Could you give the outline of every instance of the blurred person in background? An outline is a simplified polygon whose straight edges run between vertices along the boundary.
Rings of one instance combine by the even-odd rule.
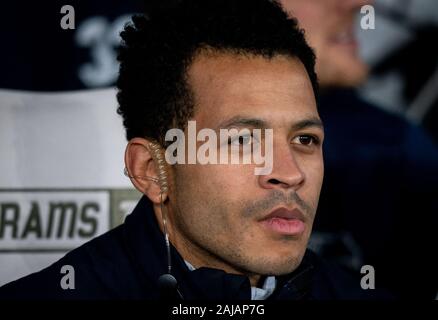
[[[437,147],[422,129],[363,100],[358,94],[356,88],[366,80],[369,68],[360,57],[354,31],[356,15],[362,6],[370,3],[362,0],[281,0],[283,7],[297,18],[317,56],[316,68],[322,92],[319,104],[319,110],[326,128],[325,160],[326,172],[314,234],[311,239],[311,247],[324,256],[333,260],[358,273],[363,265],[372,265],[375,271],[377,287],[386,287],[400,298],[434,298],[437,292],[438,284],[436,271],[438,267],[434,258],[437,246],[436,236],[438,207],[434,199],[437,195],[438,175],[438,154]],[[378,32],[379,25],[368,32]]]
[[[431,45],[438,37],[438,2],[434,0],[404,0],[400,1],[384,0],[376,0],[372,3],[375,10],[375,21],[379,26],[378,33],[359,30],[358,35],[359,42],[365,44],[361,46],[361,55],[370,67],[371,71],[366,83],[359,89],[362,96],[388,111],[399,114],[424,128],[437,144],[438,140],[438,126],[436,126],[438,119],[438,47]]]

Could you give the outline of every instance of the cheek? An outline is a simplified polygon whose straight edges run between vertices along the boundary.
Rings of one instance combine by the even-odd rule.
[[[321,152],[321,156],[315,162],[314,166],[312,167],[315,175],[320,183],[321,184],[324,177],[324,162],[323,157]]]
[[[300,159],[301,170],[302,169],[305,175],[306,179],[304,188],[305,188],[307,194],[313,198],[316,198],[316,202],[319,195],[321,189],[324,175],[324,166],[322,154],[309,159],[308,157]]]
[[[248,237],[247,232],[249,228],[245,219],[241,219],[239,214],[241,210],[240,204],[248,190],[246,186],[247,182],[242,178],[242,168],[238,165],[192,165],[179,172],[176,176],[177,179],[181,179],[177,182],[177,202],[178,210],[181,214],[179,217],[180,225],[193,239],[197,239],[200,243],[208,243],[213,247],[218,243],[224,244],[243,243]],[[211,243],[212,239],[214,239],[214,243]]]
[[[199,184],[203,186],[203,190],[208,190],[212,193],[215,193],[218,197],[231,200],[232,201],[239,198],[239,195],[254,183],[256,182],[254,171],[254,167],[251,165],[222,165],[206,165],[194,170],[199,170],[197,174]]]
[[[184,197],[178,201],[188,201],[197,204],[202,203],[202,206],[208,208],[210,203],[215,206],[219,206],[226,207],[232,210],[234,205],[243,199],[249,188],[257,187],[257,180],[254,174],[254,167],[251,165],[186,165],[181,167],[176,176],[179,198]]]
[[[324,168],[323,159],[315,161],[315,162],[309,171],[310,171],[310,176],[312,180],[310,184],[314,185],[317,190],[320,190],[321,188],[324,176]]]

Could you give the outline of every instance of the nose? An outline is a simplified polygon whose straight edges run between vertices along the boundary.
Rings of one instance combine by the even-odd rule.
[[[305,175],[300,166],[293,152],[288,144],[283,144],[280,146],[274,146],[273,155],[273,164],[271,173],[267,175],[263,175],[259,176],[259,183],[262,188],[269,189],[277,189],[281,190],[294,189],[296,192],[304,183],[305,179]]]

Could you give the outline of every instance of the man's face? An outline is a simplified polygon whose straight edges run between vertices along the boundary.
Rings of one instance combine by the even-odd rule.
[[[195,108],[194,119],[198,130],[209,128],[216,130],[234,128],[241,129],[268,128],[273,129],[273,167],[270,175],[258,176],[254,174],[255,164],[176,164],[174,172],[174,197],[171,206],[172,241],[185,258],[197,267],[203,266],[219,268],[228,272],[261,275],[278,275],[291,272],[299,265],[304,254],[314,218],[323,177],[323,161],[321,144],[323,139],[323,131],[320,125],[311,83],[302,63],[294,58],[278,56],[270,60],[260,57],[247,57],[231,54],[199,54],[188,70],[189,84],[194,94]],[[312,136],[321,142],[314,142]]]
[[[317,55],[316,68],[321,87],[334,87],[355,86],[364,81],[367,75],[368,71],[367,67],[358,55],[357,44],[353,30],[355,15],[362,6],[371,1],[364,0],[280,0],[285,10],[298,19],[300,27],[305,30],[306,37],[310,44],[315,50]]]

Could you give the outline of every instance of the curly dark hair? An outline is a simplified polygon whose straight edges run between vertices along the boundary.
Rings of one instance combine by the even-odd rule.
[[[276,1],[264,0],[183,0],[174,1],[175,5],[161,9],[157,8],[145,15],[133,16],[132,20],[121,33],[122,41],[119,53],[120,71],[117,83],[118,91],[117,97],[119,105],[117,112],[123,116],[127,139],[138,137],[154,139],[164,145],[164,137],[167,130],[171,128],[185,129],[188,119],[193,116],[194,105],[191,91],[187,82],[187,70],[193,60],[200,51],[205,49],[244,55],[260,55],[268,59],[278,55],[286,55],[300,59],[308,73],[316,96],[317,88],[317,78],[314,70],[315,56],[312,50],[305,41],[304,32],[298,28],[297,21],[287,15]]]

